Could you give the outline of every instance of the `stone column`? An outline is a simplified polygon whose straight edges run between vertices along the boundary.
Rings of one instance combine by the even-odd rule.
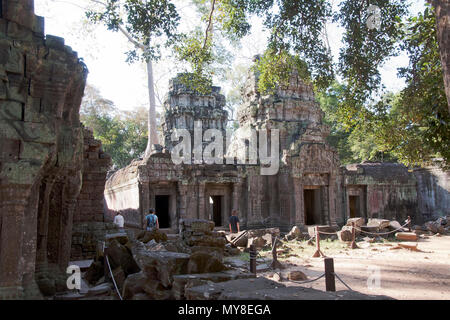
[[[334,174],[330,174],[329,179],[328,198],[329,206],[328,204],[329,210],[329,222],[330,226],[337,226],[336,215],[336,202],[337,198],[336,189],[336,175]]]
[[[303,192],[303,188],[302,179],[298,177],[294,177],[293,180],[294,190],[295,212],[294,220],[294,224],[298,226],[305,226],[304,205]]]
[[[241,182],[237,182],[233,184],[232,197],[232,210],[240,210],[239,202],[241,194],[242,194],[242,189],[243,183]]]
[[[19,298],[23,295],[22,280],[23,266],[22,255],[24,212],[27,206],[27,200],[30,194],[29,188],[18,186],[7,186],[0,189],[1,208],[0,209],[1,218],[0,245],[0,287],[2,287],[0,293],[0,299],[14,299]]]
[[[139,183],[141,184],[140,185],[141,211],[140,209],[141,215],[142,229],[145,229],[146,225],[146,223],[145,218],[149,211],[151,205],[150,200],[151,193],[148,181],[143,181]]]
[[[186,209],[187,211],[187,200],[188,186],[181,183],[179,183],[178,186],[178,191],[180,199],[179,214],[179,219],[185,219],[187,214]]]
[[[206,185],[204,182],[200,182],[198,186],[199,193],[198,196],[198,216],[196,216],[200,219],[208,219],[207,215],[206,204],[207,203],[209,203],[207,198],[206,189]]]

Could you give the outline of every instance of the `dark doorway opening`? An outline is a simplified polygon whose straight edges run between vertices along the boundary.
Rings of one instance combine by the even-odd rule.
[[[312,225],[316,224],[315,217],[315,190],[304,190],[304,196],[305,224],[308,225]]]
[[[349,196],[349,204],[350,214],[350,218],[360,217],[359,206],[359,196]]]
[[[213,205],[213,220],[215,224],[215,226],[222,226],[222,196],[211,196],[213,202],[212,207]]]
[[[171,226],[170,216],[169,211],[169,204],[170,196],[168,195],[158,195],[156,196],[155,197],[155,206],[156,214],[158,218],[159,222],[159,227],[162,228],[170,228]]]

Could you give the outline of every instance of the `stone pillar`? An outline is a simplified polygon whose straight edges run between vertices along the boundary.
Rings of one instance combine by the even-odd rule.
[[[198,185],[199,194],[198,195],[198,218],[201,219],[208,219],[207,215],[206,204],[207,203],[209,203],[207,198],[206,189],[206,184],[203,182]]]
[[[149,186],[149,182],[145,181],[141,182],[140,183],[140,191],[141,207],[140,214],[141,212],[142,229],[145,229],[146,225],[146,223],[145,218],[149,211],[151,205],[150,201],[151,193]]]
[[[0,247],[0,288],[3,288],[0,292],[0,299],[12,299],[19,298],[23,295],[22,280],[23,267],[22,254],[23,234],[24,212],[27,206],[27,200],[29,196],[30,190],[25,187],[17,186],[8,186],[0,189],[1,194],[0,199],[2,198],[0,212],[1,216]]]
[[[336,209],[337,194],[336,193],[336,175],[334,174],[330,174],[329,179],[328,196],[328,200],[329,206],[328,204],[329,210],[329,222],[330,226],[337,226],[336,215],[337,214]]]
[[[240,210],[239,202],[241,194],[242,194],[242,189],[243,183],[241,182],[237,182],[233,184],[232,199],[232,210]]]
[[[180,202],[179,211],[179,218],[181,219],[185,219],[187,216],[187,200],[188,186],[181,183],[179,183],[178,186],[178,191],[180,199],[179,204]]]
[[[294,190],[295,212],[294,220],[294,224],[298,226],[305,226],[304,206],[302,178],[294,177],[293,180]]]

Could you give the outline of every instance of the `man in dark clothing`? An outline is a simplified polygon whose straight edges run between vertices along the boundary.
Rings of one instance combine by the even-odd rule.
[[[229,223],[230,233],[236,233],[240,232],[239,219],[237,216],[237,210],[233,210],[232,212],[232,216],[229,219]]]

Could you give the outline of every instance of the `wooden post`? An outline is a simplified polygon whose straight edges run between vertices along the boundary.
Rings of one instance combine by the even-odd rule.
[[[325,255],[321,252],[320,247],[320,239],[319,230],[317,226],[315,227],[316,239],[316,251],[313,256],[314,257],[325,257]]]
[[[254,244],[250,245],[250,252],[249,250],[250,256],[250,272],[254,273],[255,274],[257,273],[256,266],[256,259],[257,255],[256,248]]]
[[[285,267],[278,261],[277,256],[277,243],[278,239],[276,236],[272,244],[272,252],[273,260],[271,265],[272,269],[282,269]]]
[[[352,249],[355,249],[359,247],[356,245],[355,238],[355,232],[356,234],[355,226],[355,222],[352,222],[352,241],[350,245],[351,250]]]
[[[336,292],[335,282],[334,267],[334,262],[333,258],[326,258],[324,259],[325,269],[325,273],[326,291]]]

